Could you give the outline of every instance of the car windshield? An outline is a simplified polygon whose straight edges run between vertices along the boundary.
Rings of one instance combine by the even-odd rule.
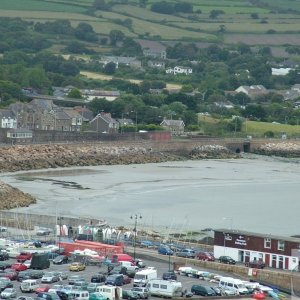
[[[143,280],[146,279],[146,276],[141,274],[136,274],[135,277],[135,279],[139,280]]]
[[[9,288],[5,289],[5,292],[13,292],[13,289],[12,288]]]
[[[240,288],[245,288],[247,287],[243,284],[237,284],[237,287]]]

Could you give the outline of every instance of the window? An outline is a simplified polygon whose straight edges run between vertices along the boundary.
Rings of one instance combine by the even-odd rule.
[[[278,241],[278,250],[284,251],[285,247],[285,242],[283,241]]]
[[[160,285],[160,288],[163,289],[167,289],[167,285]]]
[[[271,239],[269,238],[265,238],[264,241],[264,248],[271,248]]]
[[[159,288],[159,284],[153,284],[152,286],[155,288]]]

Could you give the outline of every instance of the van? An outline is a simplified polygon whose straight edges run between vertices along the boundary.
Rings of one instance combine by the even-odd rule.
[[[113,286],[109,286],[105,285],[103,286],[99,286],[96,288],[96,292],[99,293],[101,293],[106,299],[111,300],[117,300],[122,299],[122,289],[121,287]]]
[[[132,257],[130,255],[126,254],[114,254],[112,257],[112,258],[111,262],[114,263],[118,263],[122,261],[127,261],[132,262],[134,261]]]
[[[149,280],[153,279],[157,279],[157,270],[154,268],[150,267],[141,271],[136,272],[135,276],[134,277],[134,281],[133,285],[134,287],[138,286],[142,286],[144,287],[148,285]]]
[[[70,295],[74,298],[78,300],[89,300],[89,293],[88,291],[72,290],[70,293]]]
[[[239,280],[240,279],[235,279],[231,277],[221,277],[219,283],[219,287],[224,289],[228,289],[232,290],[238,294],[243,295],[248,294],[249,292],[249,291],[246,287],[243,281]]]
[[[124,283],[124,278],[122,274],[112,274],[114,275],[110,275],[106,278],[105,285],[122,286]]]
[[[39,286],[39,284],[37,280],[31,279],[26,279],[28,280],[23,280],[20,286],[21,293],[22,292],[32,292],[36,290]]]
[[[34,253],[31,259],[31,263],[30,268],[33,269],[45,269],[50,267],[50,263],[49,258],[47,253]]]
[[[132,263],[133,262],[127,261],[120,261],[120,266],[125,267],[129,273],[130,272],[135,271],[139,269],[140,268]]]

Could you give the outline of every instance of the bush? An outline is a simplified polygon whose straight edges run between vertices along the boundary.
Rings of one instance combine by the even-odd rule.
[[[273,131],[266,131],[264,134],[265,137],[268,138],[274,138],[275,135]]]

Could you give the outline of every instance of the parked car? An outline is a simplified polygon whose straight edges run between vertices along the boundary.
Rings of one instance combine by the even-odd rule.
[[[174,271],[167,271],[169,272],[164,272],[162,277],[164,281],[165,280],[177,280],[177,276]]]
[[[174,254],[173,250],[172,250],[167,246],[160,246],[158,249],[158,254],[167,255],[172,255]]]
[[[113,274],[115,275],[110,275],[106,278],[105,285],[108,285],[121,286],[125,283],[124,282],[123,274]]]
[[[144,248],[148,248],[153,247],[153,242],[148,240],[145,240],[140,242],[140,247]]]
[[[125,299],[134,300],[138,299],[138,297],[135,293],[130,290],[122,290],[122,298]]]
[[[37,294],[43,292],[48,292],[50,288],[50,285],[46,284],[44,284],[40,285],[38,288],[37,287],[35,291]]]
[[[231,264],[236,264],[236,261],[232,258],[229,256],[220,256],[218,260],[219,260],[220,263]]]
[[[28,296],[22,296],[24,295],[20,296],[16,299],[19,300],[36,300],[32,297]]]
[[[30,260],[32,257],[32,253],[22,252],[20,254],[16,256],[17,261],[22,263],[26,261],[26,260]]]
[[[18,272],[27,270],[28,269],[27,266],[21,263],[16,263],[12,265],[11,264],[11,269],[13,269]]]
[[[7,288],[13,288],[13,283],[9,280],[11,279],[6,278],[2,277],[4,278],[0,278],[0,290],[1,292]]]
[[[37,236],[42,236],[49,235],[52,231],[51,229],[45,228],[39,228],[36,233]]]
[[[58,282],[59,280],[59,279],[58,275],[55,275],[54,272],[47,272],[46,275],[45,273],[41,279],[41,282],[44,283],[49,283]]]
[[[53,264],[63,264],[68,263],[69,259],[68,256],[62,255],[61,255],[57,256],[57,257],[53,259]]]
[[[26,270],[26,271],[19,272],[17,276],[17,280],[21,282],[24,280],[29,279],[31,279],[31,274],[30,276],[31,271],[30,270]]]
[[[4,261],[9,259],[9,255],[8,254],[4,252],[0,252],[0,261]]]
[[[73,275],[69,277],[68,280],[69,285],[75,285],[73,284],[77,281],[85,281],[85,279],[80,275]]]
[[[41,279],[44,275],[45,274],[44,271],[38,270],[31,270],[30,272],[29,270],[30,278],[33,279]]]
[[[180,251],[176,252],[176,255],[179,257],[191,258],[195,258],[196,254],[195,250],[191,249],[183,249]]]
[[[139,299],[148,299],[149,295],[149,292],[148,288],[144,287],[134,287],[130,290],[137,295]]]
[[[130,284],[131,282],[131,278],[128,276],[123,274],[122,277],[123,275],[123,284]]]
[[[97,291],[96,290],[97,286],[99,286],[99,283],[96,283],[92,282],[87,285],[87,290],[89,293],[93,293]]]
[[[36,300],[60,300],[59,296],[55,293],[44,292],[42,293],[37,294]]]
[[[84,281],[75,281],[73,287],[73,289],[83,291],[83,290],[87,290],[88,282]]]
[[[191,288],[191,292],[195,295],[206,296],[216,296],[216,295],[215,291],[208,286],[197,285],[193,285]]]
[[[209,252],[201,251],[200,251],[196,254],[196,258],[200,260],[207,261],[215,261],[215,258],[213,254]]]
[[[246,263],[245,264],[246,267],[261,269],[265,268],[266,266],[265,262],[261,260],[254,260],[250,261]]]
[[[17,297],[17,293],[16,289],[12,288],[8,288],[4,289],[1,293],[1,297],[2,299],[15,298]]]
[[[72,271],[81,271],[85,270],[86,266],[82,263],[78,262],[76,262],[72,263],[69,267],[69,270]]]
[[[0,277],[4,277],[8,278],[12,281],[17,279],[18,274],[19,273],[12,269],[5,269],[2,274],[2,272],[1,271],[0,276]]]
[[[92,275],[91,280],[91,282],[96,283],[98,283],[105,282],[106,278],[106,276],[105,275],[101,273],[97,273],[97,274]]]

